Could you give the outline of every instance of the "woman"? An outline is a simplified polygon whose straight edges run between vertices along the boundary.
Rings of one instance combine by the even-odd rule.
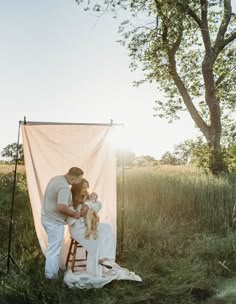
[[[81,184],[73,185],[71,189],[72,194],[73,208],[81,210],[81,215],[84,216],[68,225],[72,238],[79,242],[88,252],[86,267],[86,272],[81,272],[73,273],[69,270],[65,273],[64,280],[65,284],[69,287],[88,288],[99,288],[115,279],[118,280],[125,280],[142,281],[141,278],[128,270],[121,267],[115,263],[115,247],[111,227],[109,224],[101,223],[98,224],[98,230],[97,239],[85,239],[85,233],[86,227],[83,219],[86,215],[87,210],[84,207],[89,208],[84,206],[81,208],[88,196],[89,182],[82,178]]]
[[[87,263],[86,269],[87,273],[93,276],[103,276],[103,266],[108,269],[112,269],[113,262],[115,261],[115,250],[111,227],[109,224],[103,223],[98,223],[98,234],[97,239],[89,238],[91,239],[85,239],[85,233],[86,229],[85,222],[81,218],[75,221],[74,221],[73,225],[69,225],[69,230],[72,238],[79,242],[88,252]],[[83,205],[83,208],[77,208],[82,206],[85,201],[88,197],[88,192],[89,184],[87,180],[83,179],[80,184],[72,185],[71,191],[72,193],[72,204],[75,209],[79,209],[82,217],[86,217],[88,206]]]

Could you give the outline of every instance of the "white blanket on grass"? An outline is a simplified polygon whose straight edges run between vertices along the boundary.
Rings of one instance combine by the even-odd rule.
[[[83,223],[78,219],[73,225],[69,226],[69,230],[71,235],[73,239],[79,242],[88,253],[87,258],[86,267],[86,271],[74,272],[74,273],[70,270],[67,271],[64,276],[64,280],[65,284],[69,287],[86,288],[99,288],[109,283],[113,280],[125,280],[142,281],[141,278],[134,273],[129,271],[129,270],[121,267],[115,263],[115,249],[111,226],[111,225],[104,223],[98,223],[98,237],[94,240],[91,235],[89,240],[84,238],[86,227],[84,221]],[[113,268],[109,270],[103,266],[99,265],[99,260],[104,258],[108,258],[112,264]],[[80,254],[82,252],[77,252],[76,254]]]
[[[133,281],[142,282],[142,279],[137,275],[133,272],[131,272],[127,269],[120,267],[118,264],[114,263],[112,269],[108,270],[104,270],[103,273],[102,277],[98,276],[99,277],[95,277],[89,274],[85,271],[74,272],[74,273],[70,270],[66,271],[65,275],[64,276],[64,283],[70,288],[74,288],[72,287],[83,289],[96,288],[100,288],[114,280],[129,280]]]

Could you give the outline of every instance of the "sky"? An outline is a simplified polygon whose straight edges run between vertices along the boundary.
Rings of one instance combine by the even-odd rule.
[[[107,14],[98,19],[91,13],[85,12],[76,4],[75,0],[0,0],[0,96],[1,115],[0,124],[1,133],[0,140],[0,151],[7,145],[17,141],[18,122],[26,117],[27,121],[73,122],[80,123],[110,123],[111,119],[115,123],[124,124],[125,134],[125,147],[131,150],[137,155],[149,155],[159,159],[166,151],[172,151],[174,146],[188,139],[196,137],[199,133],[188,113],[184,113],[179,121],[169,124],[167,120],[153,117],[155,102],[161,95],[153,84],[147,83],[138,87],[133,87],[133,81],[143,79],[142,71],[131,72],[129,68],[130,59],[126,48],[122,46],[116,41],[121,38],[117,32],[119,24],[124,16],[120,15],[117,21]]]

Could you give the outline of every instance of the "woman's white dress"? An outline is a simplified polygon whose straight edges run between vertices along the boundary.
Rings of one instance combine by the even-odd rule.
[[[89,288],[97,288],[101,287],[115,279],[118,280],[127,280],[142,281],[140,277],[129,271],[121,267],[115,263],[115,249],[111,226],[105,223],[98,223],[98,236],[95,241],[91,235],[89,240],[84,238],[86,227],[83,218],[80,218],[71,225],[69,225],[69,231],[73,239],[77,241],[87,250],[88,254],[86,266],[86,271],[79,271],[74,273],[70,270],[66,271],[64,278],[64,282],[66,283],[68,287]],[[113,262],[113,269],[108,269],[101,265],[97,262],[103,258],[107,258]]]

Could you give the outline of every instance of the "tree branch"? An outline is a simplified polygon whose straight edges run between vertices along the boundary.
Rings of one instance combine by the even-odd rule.
[[[177,6],[178,6],[182,9],[183,13],[186,13],[187,14],[196,22],[200,29],[202,27],[202,23],[200,18],[197,15],[189,6],[189,5],[184,2],[185,0],[183,1],[177,1]]]
[[[230,34],[229,40],[224,38],[226,32],[231,19],[232,12],[231,1],[232,0],[224,0],[224,13],[218,31],[215,42],[213,47],[215,55],[215,59],[216,59],[218,55],[225,46],[229,43],[234,40],[236,36],[234,37],[233,38]]]
[[[232,12],[231,1],[229,0],[224,0],[224,13],[221,22],[216,38],[215,45],[216,45],[223,40],[224,40],[224,36],[227,30],[227,28],[229,24],[231,17]]]
[[[184,1],[180,1],[180,0],[177,3],[177,5],[181,8],[183,12],[187,14],[193,19],[200,29],[202,34],[203,41],[204,43],[205,49],[211,52],[212,51],[208,25],[208,20],[207,15],[208,11],[207,6],[208,5],[207,0],[201,0],[201,18],[199,18],[195,12],[190,8],[188,4],[184,3]]]
[[[173,54],[174,57],[179,47],[182,40],[182,33],[183,35],[182,25],[179,31],[179,33],[175,42],[174,43],[172,48],[171,51]]]
[[[231,42],[236,39],[236,32],[232,32],[225,40],[224,38],[223,48]]]
[[[201,5],[201,21],[206,24],[207,24],[207,20],[208,8],[208,1],[206,0],[202,0],[200,1]]]
[[[207,124],[200,115],[192,101],[187,89],[184,84],[177,71],[176,67],[175,54],[174,49],[170,50],[169,50],[168,54],[169,62],[169,72],[172,77],[179,92],[183,99],[184,103],[188,110],[192,118],[208,140],[209,136],[209,127]]]
[[[222,74],[222,76],[221,74],[215,82],[215,87],[217,88],[225,78],[226,76],[226,74]]]
[[[227,38],[222,41],[217,47],[215,47],[214,51],[215,55],[214,60],[215,60],[221,51],[230,43],[236,39],[236,32],[232,32],[231,34],[227,36]]]
[[[230,70],[223,74],[221,74],[215,82],[215,87],[218,88],[218,87],[222,82],[223,81],[224,81],[227,75],[233,71],[236,70],[236,67],[232,67]]]
[[[201,31],[204,44],[206,52],[206,53],[211,54],[212,52],[211,42],[210,37],[208,23],[208,1],[206,0],[201,0],[201,18],[202,24]]]

